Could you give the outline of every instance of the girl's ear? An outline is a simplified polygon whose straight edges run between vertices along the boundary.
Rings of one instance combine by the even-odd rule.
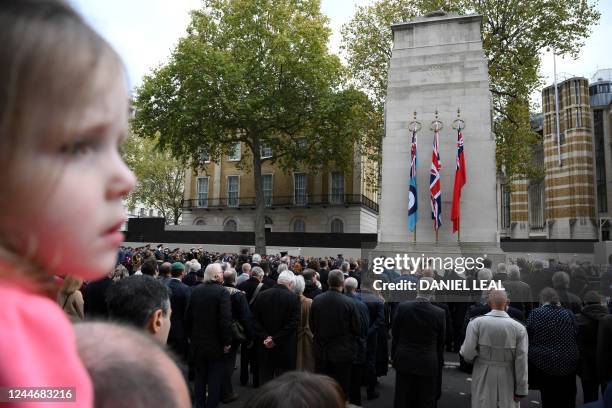
[[[151,316],[149,319],[147,326],[148,331],[152,333],[152,334],[156,334],[161,330],[162,324],[162,311],[161,309],[157,309]]]

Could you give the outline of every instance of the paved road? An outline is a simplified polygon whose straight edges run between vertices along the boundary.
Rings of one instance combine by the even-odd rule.
[[[438,403],[437,408],[470,408],[470,391],[471,379],[469,375],[458,370],[458,354],[445,353],[445,367],[443,373],[443,377],[442,396]],[[370,401],[366,400],[365,388],[362,388],[363,392],[363,408],[389,408],[393,406],[393,402],[395,375],[394,371],[391,367],[387,376],[379,378],[380,383],[378,387],[381,396],[378,399]],[[257,390],[250,386],[244,387],[240,386],[238,378],[240,370],[236,370],[233,377],[235,390],[240,396],[239,400],[223,406],[230,408],[237,408],[241,407],[251,394]],[[541,407],[539,393],[539,391],[531,391],[528,397],[522,400],[521,405],[522,408],[536,408]],[[578,390],[577,407],[582,406],[582,393],[580,385],[578,380]]]

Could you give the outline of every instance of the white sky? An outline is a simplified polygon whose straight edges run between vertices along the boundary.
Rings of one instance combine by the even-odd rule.
[[[131,85],[135,86],[140,84],[143,76],[158,64],[165,62],[177,41],[184,33],[189,21],[189,11],[201,6],[201,0],[71,0],[71,2],[100,33],[116,48],[125,61]],[[594,27],[591,35],[577,60],[557,58],[557,67],[558,77],[583,76],[590,79],[597,69],[612,67],[612,2],[608,0],[600,0],[598,7],[602,14],[599,24]],[[330,24],[333,32],[329,48],[334,52],[339,53],[340,33],[341,26],[350,20],[357,6],[370,4],[372,0],[322,0],[322,10],[330,19]],[[552,52],[544,52],[542,56],[542,69],[547,85],[552,83],[553,73]]]

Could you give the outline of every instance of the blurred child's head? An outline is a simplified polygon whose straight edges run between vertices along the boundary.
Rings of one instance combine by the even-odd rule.
[[[22,260],[39,267],[26,268],[31,271],[42,269],[47,273],[71,274],[90,280],[104,275],[114,266],[117,248],[122,238],[119,230],[125,216],[122,199],[134,186],[135,178],[122,160],[118,149],[127,132],[129,106],[125,74],[119,57],[105,41],[96,33],[62,0],[5,0],[0,11],[0,154],[4,177],[0,187],[0,249],[2,258]]]

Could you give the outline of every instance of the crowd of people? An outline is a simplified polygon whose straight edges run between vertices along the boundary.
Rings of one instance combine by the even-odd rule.
[[[462,369],[472,373],[472,408],[515,407],[531,388],[540,390],[543,408],[575,407],[577,374],[581,379],[585,403],[612,406],[612,319],[609,304],[612,276],[608,271],[601,276],[601,287],[593,287],[588,275],[593,271],[583,265],[541,264],[491,265],[463,274],[426,268],[416,271],[386,270],[381,277],[389,281],[502,280],[505,289],[460,295],[418,289],[413,299],[398,303],[388,301],[372,287],[365,262],[342,258],[306,258],[302,256],[212,253],[199,248],[186,251],[162,247],[118,248],[124,237],[120,232],[125,217],[124,198],[135,188],[136,179],[124,162],[119,148],[128,133],[129,96],[121,57],[64,0],[6,0],[0,3],[0,155],[5,176],[0,191],[0,388],[20,391],[29,387],[70,388],[72,396],[70,407],[192,407],[214,407],[237,399],[231,379],[238,364],[240,382],[259,389],[245,402],[245,407],[310,407],[339,408],[380,397],[376,379],[388,374],[390,362],[395,371],[395,407],[434,407],[442,394],[444,350],[461,354]],[[18,395],[8,406],[33,407],[60,404]]]
[[[442,393],[444,352],[460,353],[461,369],[472,374],[472,408],[513,407],[533,389],[539,389],[543,407],[576,407],[576,376],[580,377],[584,403],[598,401],[612,377],[612,316],[608,307],[611,271],[603,274],[598,281],[588,279],[588,265],[545,264],[540,261],[492,266],[489,260],[482,269],[460,274],[426,268],[413,272],[385,270],[384,279],[396,282],[403,279],[438,281],[453,279],[501,281],[505,289],[456,294],[417,289],[410,300],[388,303],[381,292],[373,290],[361,260],[277,255],[213,253],[199,249],[167,251],[161,244],[154,249],[149,245],[137,249],[121,248],[115,270],[102,280],[83,285],[81,296],[72,277],[65,278],[57,300],[73,320],[95,318],[127,323],[146,331],[175,354],[197,407],[214,407],[237,400],[231,381],[237,367],[240,383],[261,389],[254,394],[257,401],[268,382],[285,381],[287,376],[314,373],[333,378],[338,394],[329,401],[341,400],[360,407],[363,399],[378,399],[377,378],[387,374],[390,362],[395,371],[394,407],[435,407]],[[74,307],[70,298],[85,305]]]

